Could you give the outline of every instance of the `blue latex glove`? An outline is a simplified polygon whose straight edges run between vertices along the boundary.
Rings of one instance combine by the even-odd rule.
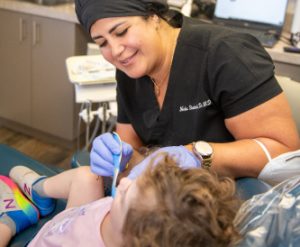
[[[154,157],[158,157],[154,159],[154,165],[158,163],[163,157],[158,155],[159,153],[163,153],[167,154],[172,157],[174,161],[178,163],[180,167],[185,168],[192,168],[201,167],[201,163],[200,160],[195,157],[193,153],[188,150],[183,146],[169,146],[171,147],[166,147],[158,149],[147,157],[130,171],[128,178],[132,179],[136,179],[139,175],[140,176],[150,163]]]
[[[118,155],[120,154],[120,144],[116,141],[111,133],[105,133],[95,138],[93,142],[92,149],[90,155],[90,163],[92,172],[98,175],[103,176],[113,176],[114,169],[113,158],[113,154]],[[133,152],[133,148],[128,143],[122,142],[122,159],[120,165],[120,171],[123,171],[127,163],[130,159]]]

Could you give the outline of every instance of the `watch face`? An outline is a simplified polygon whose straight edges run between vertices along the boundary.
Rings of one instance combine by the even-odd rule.
[[[211,155],[213,151],[211,146],[206,142],[202,141],[197,141],[195,145],[195,149],[203,156],[209,156]]]

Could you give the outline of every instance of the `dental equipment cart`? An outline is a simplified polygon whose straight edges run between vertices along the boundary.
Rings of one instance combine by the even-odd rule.
[[[77,163],[87,162],[88,158],[87,151],[99,128],[100,123],[101,121],[101,133],[113,130],[116,122],[117,109],[116,98],[116,92],[115,67],[106,61],[101,54],[95,55],[73,56],[66,59],[67,70],[70,82],[74,84],[75,90],[75,95],[76,103],[81,104],[81,109],[79,114],[78,131],[80,132],[80,121],[82,120],[86,123],[85,146],[84,150],[75,154],[74,162]],[[90,137],[90,125],[96,116],[96,122],[93,132]],[[94,104],[98,104],[98,108],[94,111],[92,108]],[[78,159],[86,160],[84,161],[78,161]],[[78,137],[79,139],[80,134],[79,132]]]

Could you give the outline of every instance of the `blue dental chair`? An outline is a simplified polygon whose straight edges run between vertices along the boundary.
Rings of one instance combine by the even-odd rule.
[[[17,165],[23,165],[28,167],[34,170],[41,175],[52,176],[62,171],[62,170],[54,167],[48,166],[39,162],[16,150],[4,144],[0,144],[0,174],[4,175],[8,175],[11,168]],[[44,224],[54,216],[61,211],[65,209],[66,204],[66,200],[57,200],[55,209],[53,213],[48,216],[41,219],[39,221],[37,224],[30,227],[24,231],[15,236],[10,243],[8,247],[22,247],[26,246]],[[244,200],[251,198],[254,195],[265,192],[271,188],[271,186],[257,179],[253,178],[241,178],[236,181],[237,185],[237,192],[240,197]],[[86,165],[89,164],[89,153],[80,151],[74,154],[73,159],[71,163],[72,168],[78,167],[82,165]]]
[[[246,178],[240,178],[236,180],[236,184],[237,192],[238,196],[243,200],[246,200],[250,198],[254,195],[263,193],[267,191],[273,187],[270,185],[256,178],[244,177]],[[89,164],[89,153],[86,151],[77,151],[73,156],[71,163],[71,167],[74,168],[84,165]]]
[[[28,167],[34,170],[41,175],[52,176],[62,171],[54,167],[47,166],[43,164],[8,146],[0,143],[0,174],[8,176],[9,172],[11,168],[17,165],[23,165]],[[46,217],[41,218],[37,224],[30,227],[24,231],[15,236],[12,240],[9,245],[11,247],[22,247],[26,246],[44,224],[54,216],[64,209],[66,205],[66,200],[57,200],[56,205],[55,211]]]

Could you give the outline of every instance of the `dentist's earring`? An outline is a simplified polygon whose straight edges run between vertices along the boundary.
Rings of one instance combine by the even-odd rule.
[[[157,23],[161,22],[160,21],[160,18],[155,14],[153,16],[153,20]]]
[[[152,17],[155,24],[155,30],[157,31],[159,29],[160,19],[157,15],[153,15],[153,17]]]

